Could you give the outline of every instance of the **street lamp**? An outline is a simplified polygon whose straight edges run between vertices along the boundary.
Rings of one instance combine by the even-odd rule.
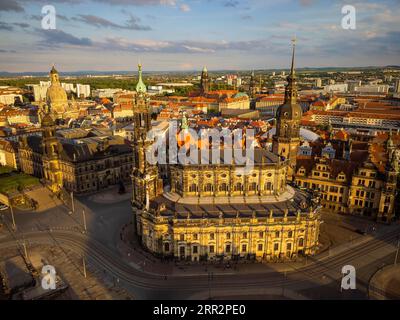
[[[209,300],[211,300],[211,281],[213,278],[213,272],[208,272],[208,277],[209,293]]]
[[[83,223],[85,233],[87,231],[86,218],[85,211],[86,210],[82,209]]]
[[[11,204],[10,202],[10,206],[9,206],[12,219],[12,225],[14,232],[16,229],[16,225],[13,209]]]

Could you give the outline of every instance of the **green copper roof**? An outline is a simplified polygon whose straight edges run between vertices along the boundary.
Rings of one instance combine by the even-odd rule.
[[[238,93],[234,95],[234,98],[248,97],[248,95],[246,93],[242,92],[238,92]]]
[[[142,93],[146,93],[147,89],[146,90],[146,85],[144,83],[142,79],[142,67],[140,63],[138,66],[138,70],[139,78],[138,82],[136,86],[136,91]]]
[[[187,130],[189,127],[188,120],[186,116],[186,113],[183,113],[183,115],[181,123],[181,129],[183,130]]]

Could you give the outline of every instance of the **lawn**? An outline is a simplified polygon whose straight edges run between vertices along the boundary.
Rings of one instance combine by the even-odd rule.
[[[6,166],[0,165],[0,175],[5,173],[9,173],[13,171],[14,169],[10,167]]]
[[[27,187],[33,186],[39,183],[39,179],[35,177],[21,173],[13,173],[9,174],[4,174],[0,176],[0,192],[3,193],[9,193],[17,190],[21,190]]]

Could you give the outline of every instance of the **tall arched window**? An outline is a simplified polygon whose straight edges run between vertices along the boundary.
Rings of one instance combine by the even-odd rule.
[[[257,184],[258,183],[254,182],[250,184],[249,187],[249,191],[257,191]]]
[[[193,183],[194,184],[191,184],[189,188],[189,192],[197,192],[197,185]]]
[[[204,191],[207,192],[212,192],[213,190],[213,185],[211,183],[207,183],[204,188]]]
[[[226,183],[222,183],[219,187],[219,190],[223,192],[227,192],[228,191],[228,187]]]
[[[242,183],[238,182],[240,183],[236,183],[235,187],[235,191],[241,191],[239,192],[243,191],[243,187]]]

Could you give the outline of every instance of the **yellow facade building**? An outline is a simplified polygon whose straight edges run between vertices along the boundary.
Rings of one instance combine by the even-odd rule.
[[[286,183],[292,157],[284,158],[267,150],[254,148],[254,166],[250,169],[243,165],[234,163],[206,164],[168,164],[168,175],[163,185],[159,178],[158,166],[147,163],[143,148],[148,148],[151,143],[143,134],[152,128],[148,121],[149,111],[148,103],[143,105],[145,94],[140,84],[142,80],[140,71],[137,91],[139,99],[135,102],[134,111],[135,115],[134,160],[132,177],[133,185],[133,193],[132,206],[136,233],[143,246],[157,256],[193,261],[253,259],[269,261],[293,260],[300,255],[312,255],[318,250],[320,225],[319,200],[308,193],[301,192]],[[286,118],[277,120],[283,125],[287,124],[288,118],[284,112],[289,112],[296,118],[291,120],[297,124],[298,106],[295,102],[296,86],[294,80],[294,67],[292,67],[282,115]],[[286,131],[284,139],[276,139],[278,143],[296,143],[299,132],[293,131]]]
[[[375,139],[368,144],[366,150],[351,150],[352,141],[347,142],[347,149],[340,158],[328,154],[318,155],[298,156],[296,171],[294,178],[296,184],[301,187],[319,192],[322,206],[329,210],[342,213],[369,216],[379,221],[391,222],[395,216],[396,201],[399,179],[399,169],[400,153],[398,149],[400,142],[400,136],[396,136],[396,144],[391,133],[378,135]]]

